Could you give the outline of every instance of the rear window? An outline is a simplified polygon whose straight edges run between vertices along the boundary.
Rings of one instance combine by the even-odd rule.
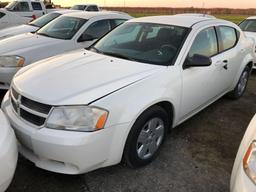
[[[83,5],[75,5],[73,6],[69,9],[74,10],[79,10],[84,11],[85,10],[87,6]]]
[[[49,23],[49,22],[53,20],[61,15],[60,13],[50,13],[48,14],[43,16],[29,23],[29,24],[34,26],[42,28],[40,27],[42,27]]]
[[[252,32],[256,32],[256,20],[249,19],[251,20],[247,19],[249,20],[245,20],[239,24],[239,26],[243,31]]]
[[[34,10],[42,10],[42,7],[40,2],[32,2],[33,11]]]
[[[0,19],[5,16],[5,13],[0,12]]]
[[[96,6],[90,6],[85,10],[88,11],[98,11],[98,7]]]

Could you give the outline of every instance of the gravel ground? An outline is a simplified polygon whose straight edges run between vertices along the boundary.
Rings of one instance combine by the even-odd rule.
[[[70,176],[52,173],[37,168],[31,163],[20,156],[15,177],[8,191],[9,192],[90,192],[122,192],[120,191],[129,192],[165,192],[169,191],[176,192],[228,192],[230,176],[236,153],[244,133],[249,123],[256,111],[256,73],[254,73],[250,80],[247,92],[240,100],[234,101],[223,98],[218,101],[178,127],[171,132],[162,149],[160,156],[153,163],[146,167],[134,170],[121,165],[106,168],[82,175],[76,176]]]

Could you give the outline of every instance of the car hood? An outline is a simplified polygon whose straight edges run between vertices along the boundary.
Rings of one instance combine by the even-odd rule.
[[[34,32],[39,29],[38,27],[29,25],[18,25],[20,26],[16,26],[7,28],[0,30],[0,40],[4,38],[25,33]]]
[[[13,80],[13,85],[16,90],[26,97],[44,103],[54,105],[65,105],[88,104],[98,99],[118,90],[131,85],[149,76],[166,67],[135,62],[111,57],[83,50],[72,52],[38,62],[24,69],[15,76]]]
[[[43,36],[35,34],[29,33],[25,33],[27,34],[23,34],[7,38],[0,41],[0,54],[3,55],[13,55],[36,49],[36,48],[54,45],[65,41],[65,40],[56,39]]]

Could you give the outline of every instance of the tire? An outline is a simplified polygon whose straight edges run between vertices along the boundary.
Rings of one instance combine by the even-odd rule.
[[[127,139],[124,151],[123,159],[128,166],[135,168],[141,167],[147,165],[153,161],[158,155],[161,147],[164,141],[170,125],[170,119],[168,119],[168,115],[166,111],[162,107],[158,106],[153,106],[145,111],[136,121],[131,129]]]
[[[228,97],[231,99],[238,99],[243,96],[243,95],[246,90],[248,82],[250,76],[250,72],[251,70],[249,66],[246,66],[242,73],[236,86],[234,90],[228,93]]]

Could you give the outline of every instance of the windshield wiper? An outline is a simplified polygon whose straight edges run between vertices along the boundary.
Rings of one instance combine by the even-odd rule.
[[[42,36],[50,37],[53,38],[53,37],[47,34],[43,33],[35,33]]]
[[[102,52],[102,54],[115,57],[128,60],[133,61],[135,61],[135,59],[127,56],[125,55],[123,55],[118,53],[108,52]]]
[[[85,49],[90,50],[97,53],[101,53],[102,55],[102,52],[96,48],[92,46],[92,47],[87,48]]]
[[[38,27],[40,27],[36,25],[31,23],[26,24],[28,25]]]

